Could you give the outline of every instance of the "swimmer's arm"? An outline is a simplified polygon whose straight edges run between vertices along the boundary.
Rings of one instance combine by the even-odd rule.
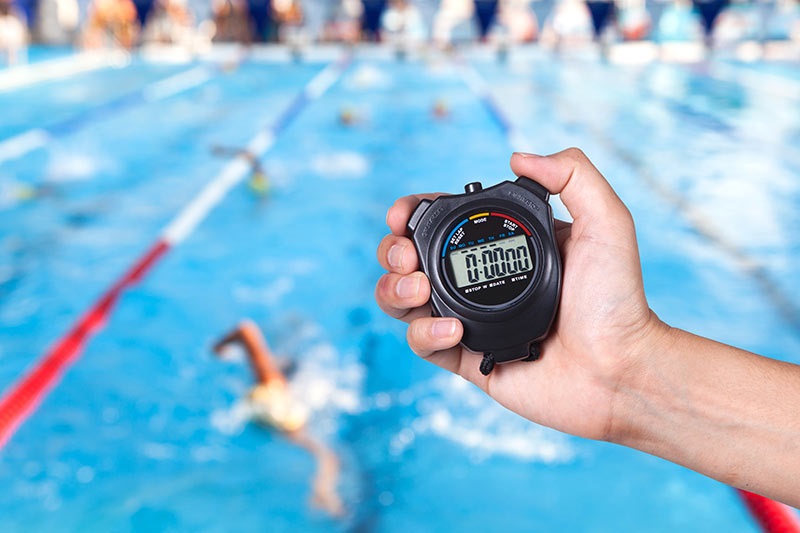
[[[685,466],[735,487],[761,494],[800,508],[800,366],[763,357],[673,328],[666,328],[639,361],[641,365],[621,381],[615,395],[614,412],[608,440],[647,452]]]
[[[295,443],[308,451],[316,460],[316,470],[312,484],[312,500],[314,504],[324,509],[333,516],[341,516],[344,511],[343,505],[337,491],[339,471],[339,460],[335,453],[321,442],[302,431],[288,432],[287,437]]]

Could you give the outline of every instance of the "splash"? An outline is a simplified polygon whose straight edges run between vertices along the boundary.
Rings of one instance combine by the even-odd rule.
[[[349,89],[365,90],[374,89],[383,89],[391,87],[393,84],[391,76],[387,72],[372,65],[362,65],[345,80],[344,86]]]
[[[89,180],[99,172],[100,168],[99,160],[89,155],[84,154],[63,152],[60,151],[55,153],[49,162],[46,172],[47,180],[54,182],[68,182]]]
[[[311,165],[314,172],[326,179],[360,179],[366,176],[371,170],[371,165],[369,161],[363,154],[350,151],[337,152],[317,155],[312,160]]]
[[[392,439],[391,450],[394,454],[400,454],[420,435],[434,435],[449,440],[474,453],[479,460],[495,456],[505,456],[530,461],[537,461],[550,464],[572,461],[576,453],[565,435],[532,423],[505,409],[472,385],[457,376],[445,376],[433,380],[429,387],[417,401],[420,417],[409,426],[403,429]]]
[[[342,357],[330,343],[319,343],[306,350],[291,383],[291,390],[312,412],[328,416],[340,412],[355,413],[361,410],[361,392],[365,369],[355,358]]]
[[[241,433],[246,425],[250,422],[254,414],[254,410],[250,404],[244,400],[240,400],[227,409],[218,409],[211,413],[211,424],[218,432],[228,435],[233,435]]]

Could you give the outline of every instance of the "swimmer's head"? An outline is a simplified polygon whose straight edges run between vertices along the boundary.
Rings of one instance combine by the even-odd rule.
[[[450,115],[449,107],[444,99],[437,99],[434,104],[432,109],[432,113],[435,118],[442,119],[446,118]]]
[[[36,199],[38,196],[38,192],[36,188],[28,185],[20,185],[14,192],[14,196],[17,201],[30,201]]]
[[[270,188],[270,183],[268,178],[264,172],[256,171],[252,176],[248,183],[249,188],[257,195],[262,197],[268,195]]]
[[[339,121],[342,125],[349,126],[353,125],[358,122],[358,117],[355,111],[352,108],[346,107],[340,111],[339,116]]]

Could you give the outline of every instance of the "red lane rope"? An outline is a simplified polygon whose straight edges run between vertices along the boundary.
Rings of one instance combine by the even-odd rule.
[[[765,533],[800,533],[800,517],[792,508],[759,495],[742,490],[738,490],[740,496],[753,517],[754,517]]]
[[[18,427],[37,407],[66,370],[79,356],[88,340],[101,328],[125,289],[140,281],[143,276],[161,257],[170,248],[166,242],[159,240],[109,289],[82,316],[69,332],[56,343],[34,369],[22,378],[0,401],[0,448],[2,448]]]

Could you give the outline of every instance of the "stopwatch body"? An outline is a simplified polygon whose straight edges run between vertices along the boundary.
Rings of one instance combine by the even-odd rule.
[[[552,211],[547,190],[528,178],[522,177],[513,182],[506,181],[486,189],[476,182],[466,185],[464,194],[439,197],[433,201],[423,200],[409,219],[408,228],[418,253],[422,269],[429,278],[431,286],[431,305],[434,316],[453,317],[462,321],[464,329],[461,345],[472,351],[485,354],[480,370],[487,375],[496,363],[538,359],[539,343],[548,333],[557,311],[561,284],[561,262],[555,235]]]

